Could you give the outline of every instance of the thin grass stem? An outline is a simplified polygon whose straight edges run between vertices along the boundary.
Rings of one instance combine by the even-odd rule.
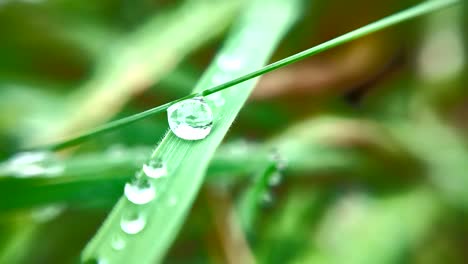
[[[275,70],[338,46],[370,34],[387,28],[392,26],[433,12],[439,10],[453,6],[461,2],[458,0],[431,0],[417,5],[369,24],[345,34],[303,51],[278,61],[252,72],[222,84],[205,90],[199,93],[194,93],[156,107],[103,125],[75,137],[56,143],[44,146],[36,147],[29,150],[41,149],[58,150],[78,144],[95,136],[123,126],[129,125],[135,122],[166,110],[170,106],[181,101],[199,96],[206,96],[220,91]]]

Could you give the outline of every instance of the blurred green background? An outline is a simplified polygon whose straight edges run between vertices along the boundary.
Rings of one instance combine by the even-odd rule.
[[[468,4],[461,5],[440,11],[368,36],[280,69],[262,77],[210,165],[205,183],[165,261],[173,263],[468,263],[468,220],[468,102],[466,65],[468,50]],[[92,237],[122,192],[123,184],[141,165],[168,128],[165,113],[94,138],[75,148],[47,155],[47,171],[33,172],[30,163],[12,169],[13,156],[25,148],[65,139],[109,121],[133,114],[187,95],[219,49],[246,1],[224,0],[0,0],[0,179],[0,263],[77,263],[82,249]],[[416,4],[421,1],[393,0],[371,1],[303,0],[303,14],[276,51],[271,61],[276,61]],[[255,189],[269,167],[272,148],[283,158],[288,166],[265,188]],[[252,188],[261,199],[250,226],[232,215],[243,214],[245,201],[252,198]],[[251,42],[263,42],[253,35]]]

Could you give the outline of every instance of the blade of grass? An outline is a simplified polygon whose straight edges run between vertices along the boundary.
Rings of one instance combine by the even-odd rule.
[[[329,191],[325,191],[318,188],[312,188],[309,186],[289,186],[284,198],[279,202],[274,211],[262,224],[258,226],[261,231],[256,230],[256,236],[255,251],[259,263],[270,263],[275,264],[300,262],[298,258],[303,252],[312,250],[309,246],[309,241],[314,230],[323,213],[327,207],[330,199]]]
[[[252,231],[252,227],[257,214],[262,204],[266,204],[270,202],[268,199],[270,199],[269,193],[271,188],[270,183],[272,177],[276,177],[275,173],[279,173],[277,170],[276,165],[272,161],[267,167],[262,169],[260,173],[254,178],[254,182],[245,190],[237,204],[237,215],[242,226],[244,231],[249,235]]]
[[[211,3],[207,1],[185,1],[174,8],[162,11],[152,17],[144,24],[129,34],[109,46],[97,60],[93,74],[65,100],[64,110],[59,113],[58,121],[52,122],[48,127],[47,131],[43,130],[39,133],[33,133],[28,141],[35,143],[48,143],[59,138],[67,138],[77,130],[85,130],[107,121],[117,112],[135,95],[143,92],[169,72],[186,56],[225,30],[241,6],[242,0],[220,1]],[[187,30],[188,26],[192,30]]]
[[[225,92],[222,96],[229,98],[223,106],[215,110],[215,117],[213,130],[207,138],[199,141],[185,141],[168,132],[151,156],[152,160],[161,160],[165,162],[168,172],[168,176],[158,180],[152,180],[158,188],[158,195],[155,200],[145,206],[138,206],[123,198],[119,201],[101,228],[85,249],[82,256],[84,260],[102,259],[114,263],[149,263],[160,262],[176,235],[197,193],[209,162],[241,108],[247,99],[255,84],[255,80],[241,84],[243,91],[239,92],[231,90]],[[263,65],[268,59],[281,38],[296,19],[300,10],[299,1],[283,0],[258,0],[250,3],[218,56],[230,56],[240,59],[244,64],[241,69],[227,72],[216,63],[212,64],[196,87],[195,92],[202,91],[211,81],[215,74],[229,74],[238,75]],[[120,222],[123,215],[130,212],[136,212],[147,217],[144,230],[135,235],[127,235],[120,229]],[[127,241],[125,249],[119,252],[112,249],[111,245],[113,239],[116,235],[122,237]],[[264,43],[250,41],[254,34],[257,38],[262,39]],[[170,201],[176,201],[175,205]]]
[[[208,167],[207,178],[211,183],[234,183],[245,180],[247,176],[258,173],[259,168],[264,169],[271,165],[270,150],[275,148],[287,162],[285,176],[304,177],[312,178],[317,175],[344,176],[348,178],[373,180],[379,182],[393,182],[398,180],[393,174],[398,173],[400,177],[407,179],[403,175],[413,176],[418,175],[419,163],[400,146],[400,141],[396,142],[394,138],[387,135],[386,130],[374,123],[361,120],[349,120],[328,117],[308,120],[294,126],[261,145],[251,143],[234,141],[222,145],[216,152]],[[121,194],[121,189],[125,181],[129,180],[150,152],[150,148],[139,147],[132,149],[121,149],[118,155],[107,152],[82,155],[68,158],[64,162],[64,173],[53,177],[12,178],[5,172],[0,172],[0,192],[6,197],[15,197],[15,199],[0,199],[0,211],[34,207],[50,203],[58,203],[65,202],[73,206],[110,206]],[[344,142],[356,140],[362,145],[353,146],[340,146],[333,142]],[[404,168],[405,173],[398,172],[394,168]],[[262,189],[263,184],[260,180],[258,188]],[[347,131],[339,134],[335,131]],[[361,150],[363,145],[368,146]],[[375,173],[381,176],[376,178]]]
[[[32,148],[33,149],[46,149],[57,150],[78,144],[96,135],[130,124],[157,113],[164,111],[169,107],[175,103],[202,95],[206,96],[220,91],[236,85],[262,75],[327,50],[375,32],[417,17],[458,4],[460,0],[431,0],[420,4],[397,13],[340,36],[316,46],[273,63],[227,82],[202,91],[201,90],[173,101],[139,113],[131,116],[108,123],[72,138],[58,143]]]

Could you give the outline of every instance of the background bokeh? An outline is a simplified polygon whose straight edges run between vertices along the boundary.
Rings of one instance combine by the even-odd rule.
[[[392,27],[290,65],[263,76],[231,129],[209,168],[206,181],[166,259],[167,263],[458,263],[467,263],[468,207],[468,99],[466,70],[468,49],[468,3],[460,5]],[[78,146],[55,154],[41,153],[48,158],[37,168],[23,163],[12,169],[12,157],[23,149],[65,139],[109,121],[134,114],[189,94],[225,39],[232,24],[242,11],[240,1],[190,0],[0,0],[0,178],[0,263],[77,263],[81,251],[96,231],[122,193],[122,186],[142,163],[167,130],[166,114],[160,114],[93,138]],[[303,2],[303,15],[280,44],[271,61],[278,60],[421,2],[404,0],[365,1],[312,0]],[[253,224],[247,228],[235,216],[259,175],[258,167],[267,166],[272,149],[288,164],[262,196]],[[251,42],[263,42],[253,35]]]

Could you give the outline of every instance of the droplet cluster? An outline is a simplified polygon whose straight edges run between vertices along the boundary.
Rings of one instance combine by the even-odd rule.
[[[127,235],[135,235],[141,232],[147,224],[146,214],[140,207],[153,201],[157,196],[156,187],[153,181],[163,179],[168,175],[168,170],[164,162],[161,159],[153,158],[143,165],[141,171],[137,173],[131,181],[125,184],[124,190],[124,194],[128,201],[135,205],[134,210],[128,209],[122,213],[120,221],[120,229]],[[213,112],[210,106],[205,100],[205,98],[200,96],[173,104],[167,110],[168,121],[170,129],[176,136],[185,140],[200,140],[205,138],[210,134],[213,124]],[[241,69],[243,65],[243,61],[235,57],[225,55],[217,57],[217,64],[221,70],[210,78],[213,85],[218,85],[226,82],[233,78],[232,72]],[[123,250],[127,246],[126,235],[115,234],[111,241],[111,248],[117,251]],[[210,104],[216,107],[221,107],[225,104],[225,100],[220,92],[209,95],[207,98]],[[177,196],[170,196],[167,201],[167,206],[171,207],[176,205],[178,202]],[[113,153],[117,156],[121,155],[117,148],[117,154]]]
[[[210,106],[218,108],[223,106],[226,101],[221,90],[217,92],[209,95],[205,98],[201,96],[179,102],[172,105],[168,108],[167,113],[169,126],[171,130],[176,136],[185,140],[200,140],[205,138],[210,134],[213,124],[213,111]],[[235,73],[244,67],[244,61],[238,57],[224,54],[217,57],[216,62],[219,69],[215,74],[211,76],[210,83],[213,86],[222,84],[234,79]]]
[[[132,203],[135,207],[128,207],[122,212],[120,222],[120,228],[124,234],[115,234],[111,241],[111,246],[114,251],[122,251],[127,245],[128,235],[135,235],[143,231],[147,224],[147,214],[142,206],[151,202],[154,201],[157,196],[156,187],[157,183],[166,177],[168,173],[166,164],[161,159],[153,158],[142,166],[141,170],[124,186],[124,194],[127,200]],[[173,199],[176,204],[176,198],[171,196],[170,204]]]

